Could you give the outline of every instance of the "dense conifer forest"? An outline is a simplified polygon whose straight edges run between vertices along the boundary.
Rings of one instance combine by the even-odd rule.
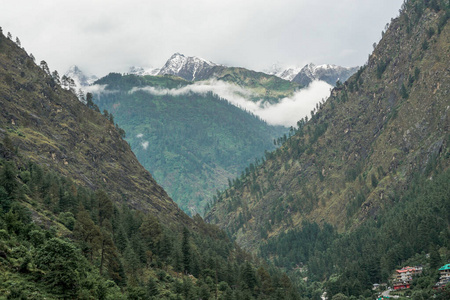
[[[73,299],[251,299],[261,297],[269,299],[301,299],[290,279],[275,268],[241,250],[226,237],[225,233],[214,226],[204,223],[200,216],[194,216],[195,229],[181,228],[175,224],[162,224],[155,216],[131,209],[126,204],[119,206],[112,202],[105,190],[94,191],[78,186],[71,180],[36,164],[23,162],[20,154],[12,145],[7,134],[1,143],[0,178],[0,295],[0,299]]]

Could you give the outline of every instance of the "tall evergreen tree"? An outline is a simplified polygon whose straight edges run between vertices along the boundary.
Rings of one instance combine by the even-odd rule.
[[[191,270],[191,256],[190,237],[190,233],[186,226],[183,228],[182,239],[182,247],[183,267],[185,273],[189,273]]]

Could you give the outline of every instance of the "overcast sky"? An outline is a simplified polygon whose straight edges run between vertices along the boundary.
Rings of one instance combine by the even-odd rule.
[[[76,64],[86,73],[102,76],[112,71],[125,73],[131,65],[161,67],[173,53],[179,52],[189,56],[198,56],[227,66],[240,66],[260,71],[275,63],[302,66],[307,63],[353,66],[364,64],[372,48],[372,44],[379,41],[382,31],[391,18],[396,17],[403,0],[207,0],[70,0],[9,0],[2,2],[0,10],[0,24],[5,35],[9,32],[20,39],[23,47],[39,61],[44,59],[52,70],[57,69],[62,75],[71,65]]]

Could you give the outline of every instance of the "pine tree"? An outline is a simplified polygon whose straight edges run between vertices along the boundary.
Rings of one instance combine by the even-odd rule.
[[[95,196],[97,200],[98,206],[98,217],[100,226],[102,226],[104,220],[106,219],[110,220],[113,214],[113,204],[111,200],[109,198],[107,194],[104,190],[100,190],[96,191]]]
[[[162,234],[162,230],[158,220],[155,216],[148,214],[142,223],[139,229],[141,236],[147,247],[153,251],[156,251]]]
[[[103,273],[103,268],[106,264],[108,270],[110,265],[114,263],[117,256],[117,250],[115,245],[113,241],[111,232],[112,228],[110,224],[101,229],[101,234],[99,239],[100,257],[100,261],[99,272],[101,276]],[[109,224],[109,221],[104,222]]]
[[[78,212],[74,229],[74,235],[76,239],[80,242],[82,250],[83,250],[86,256],[90,257],[91,262],[93,260],[93,256],[96,251],[99,247],[100,231],[99,227],[93,222],[88,212],[83,208]]]
[[[159,292],[158,287],[155,280],[151,277],[150,277],[147,284],[147,294],[151,299],[151,297],[155,297],[159,295]]]
[[[249,263],[251,262],[246,261],[243,267],[243,269],[241,273],[242,275],[242,280],[245,284],[248,289],[253,290],[256,285],[256,278],[255,273],[251,264]]]
[[[265,268],[261,266],[257,271],[257,278],[261,285],[261,292],[265,295],[270,295],[273,291],[273,287],[271,278],[269,274]]]
[[[7,195],[8,199],[12,199],[16,193],[18,185],[16,177],[16,167],[13,161],[7,161],[4,165],[2,172],[0,174],[0,184],[4,189]]]
[[[56,84],[57,83],[59,86],[61,83],[61,82],[59,74],[57,70],[56,70],[52,72],[52,77]]]
[[[47,62],[43,60],[40,62],[40,66],[43,71],[48,75],[51,76],[50,70],[47,63],[45,63]]]
[[[94,106],[92,93],[87,93],[86,96],[86,104],[88,108],[93,109],[94,109]]]
[[[189,273],[191,270],[191,256],[190,239],[190,235],[189,231],[186,226],[183,228],[182,245],[182,251],[183,265],[183,269],[185,273]]]
[[[431,245],[430,246],[430,268],[433,269],[438,269],[441,265],[441,258],[438,250],[438,246],[437,246],[433,244]]]

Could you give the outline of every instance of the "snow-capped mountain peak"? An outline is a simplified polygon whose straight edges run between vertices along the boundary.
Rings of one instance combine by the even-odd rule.
[[[294,67],[282,68],[277,64],[273,65],[269,70],[264,71],[265,73],[276,76],[289,81],[296,82],[304,86],[309,85],[312,81],[316,80],[320,80],[325,81],[334,86],[337,80],[344,81],[354,73],[357,71],[357,68],[350,68],[344,67],[328,64],[317,65],[310,63],[302,67]]]
[[[344,81],[348,79],[351,75],[357,71],[357,67],[351,67],[351,68],[339,66],[328,64],[316,65],[311,63],[304,66],[300,71],[291,81],[296,82],[304,86],[309,85],[312,81],[317,80],[321,80],[326,82],[332,85],[335,85],[337,80]]]
[[[197,57],[188,57],[184,55],[179,53],[174,53],[169,59],[161,69],[157,75],[162,75],[169,74],[178,76],[188,80],[194,80],[200,74],[205,72],[218,65],[210,61]]]
[[[277,63],[272,65],[269,69],[263,70],[263,72],[267,74],[276,76],[285,80],[291,81],[296,75],[300,72],[301,68],[296,66],[284,67]]]
[[[283,79],[290,81],[300,72],[301,68],[297,67],[290,67],[276,74],[275,75]]]
[[[93,75],[89,76],[87,75],[82,71],[76,65],[72,65],[64,75],[73,79],[75,83],[78,88],[91,85],[92,83],[98,79],[97,76]]]

